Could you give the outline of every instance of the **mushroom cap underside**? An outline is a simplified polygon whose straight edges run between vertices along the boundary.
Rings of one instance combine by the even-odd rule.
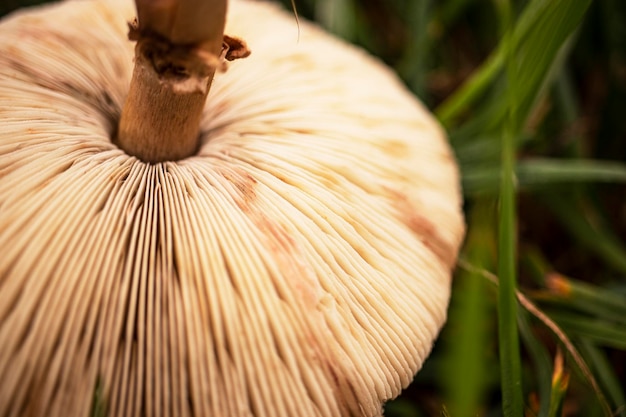
[[[127,40],[127,23],[135,15],[131,1],[84,0],[15,13],[0,24],[0,347],[0,416],[88,416],[96,396],[111,416],[377,416],[383,403],[406,387],[425,359],[445,319],[452,271],[464,232],[457,167],[441,128],[384,65],[316,28],[265,2],[232,1],[225,32],[246,40],[253,54],[215,76],[201,125],[201,146],[197,155],[180,161],[148,164],[125,154],[112,141],[132,72],[133,44]]]

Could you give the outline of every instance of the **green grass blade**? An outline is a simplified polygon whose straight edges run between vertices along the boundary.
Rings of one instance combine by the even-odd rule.
[[[626,329],[624,326],[604,321],[600,319],[592,318],[584,314],[569,312],[561,310],[546,310],[547,313],[562,329],[573,337],[584,338],[598,345],[624,350],[626,350]]]
[[[549,329],[550,329],[559,340],[572,358],[582,375],[592,389],[605,417],[609,417],[613,416],[611,409],[594,375],[590,370],[587,364],[574,345],[567,334],[561,328],[558,324],[521,292],[516,292],[517,299],[523,308],[538,319]],[[462,257],[459,260],[459,266],[464,270],[470,271],[480,274],[488,281],[492,283],[498,288],[500,279],[489,271],[473,266]]]
[[[481,274],[475,271],[460,270],[456,278],[449,313],[448,325],[442,342],[444,355],[442,361],[441,384],[444,388],[444,401],[452,417],[471,417],[479,414],[489,388],[490,370],[498,367],[489,357],[485,348],[494,342],[494,337],[488,331],[487,325],[493,313],[493,308],[487,296],[487,284]],[[493,248],[496,243],[496,238],[492,225],[494,215],[493,200],[478,201],[473,207],[468,218],[469,230],[465,246],[470,249],[465,255],[469,262],[482,268],[489,269],[493,264]]]
[[[522,20],[522,24],[531,25],[526,37],[518,40],[515,55],[516,61],[515,65],[524,69],[520,71],[518,83],[523,87],[517,93],[517,111],[520,125],[524,123],[543,86],[550,71],[559,60],[559,53],[570,37],[578,27],[586,11],[591,3],[591,0],[537,0],[529,6],[528,23]]]
[[[315,3],[315,20],[319,22],[324,27],[331,32],[343,38],[351,41],[355,40],[357,30],[356,27],[357,25],[355,20],[356,12],[355,6],[352,0],[317,0]]]
[[[545,82],[546,77],[553,65],[560,50],[578,26],[592,0],[534,0],[529,3],[515,26],[510,44],[501,43],[492,55],[468,81],[436,109],[437,116],[444,125],[451,126],[454,120],[482,97],[504,68],[507,55],[514,51],[515,66],[519,68],[518,81],[523,88],[516,92],[516,104],[517,122],[521,124],[525,121],[532,106]],[[497,104],[491,108],[503,110],[487,118],[496,126],[505,116],[505,97],[496,97]]]
[[[563,405],[569,382],[569,373],[564,370],[563,365],[563,358],[560,350],[557,350],[552,378],[551,389],[550,404],[548,413],[548,417],[561,417],[563,414]]]
[[[498,289],[498,326],[502,397],[503,401],[503,413],[505,417],[521,417],[523,413],[523,399],[521,376],[521,363],[517,317],[516,282],[516,232],[515,228],[516,210],[516,202],[514,173],[516,153],[514,139],[518,129],[516,108],[517,70],[510,47],[511,41],[511,33],[508,29],[511,21],[511,10],[508,0],[497,1],[504,30],[503,45],[508,52],[507,59],[507,74],[508,88],[507,101],[508,117],[503,126],[502,155],[502,174],[500,188],[500,206],[498,234],[498,274],[500,278],[500,285]]]
[[[531,191],[562,184],[589,183],[626,183],[626,164],[617,162],[582,159],[567,160],[563,159],[537,158],[531,158],[517,162],[516,177],[520,191]],[[499,167],[492,163],[473,163],[469,165],[462,165],[463,171],[463,188],[466,195],[484,194],[495,193],[501,180]],[[461,153],[461,157],[470,158],[475,157],[481,149],[487,149],[489,145],[482,141],[477,143],[476,147],[465,146],[465,153]],[[487,158],[490,153],[486,153]]]
[[[619,325],[626,327],[626,295],[597,286],[566,278],[558,274],[550,274],[547,279],[547,284],[550,291],[549,297],[546,301],[556,301],[556,304],[565,308],[574,309],[580,312],[586,313],[604,321],[617,323]]]
[[[615,373],[613,364],[611,364],[604,353],[597,347],[585,340],[581,340],[579,344],[581,353],[585,356],[587,362],[593,370],[599,381],[606,393],[608,398],[614,406],[617,411],[612,415],[622,417],[626,417],[626,398],[619,380]]]
[[[450,97],[447,99],[436,109],[435,114],[444,126],[451,126],[454,119],[480,98],[491,85],[496,77],[500,74],[504,61],[504,55],[499,50],[487,59],[481,66],[479,70]]]
[[[465,169],[464,173],[470,173],[477,168],[479,169],[486,166],[495,168],[499,170],[499,161],[502,151],[501,147],[500,136],[495,134],[488,134],[476,137],[471,140],[456,142],[454,147],[456,156],[459,162]],[[516,147],[522,146],[533,138],[529,135],[522,133],[515,138]],[[500,178],[497,174],[495,178]],[[496,186],[499,182],[497,179]]]
[[[518,165],[517,173],[521,184],[527,187],[533,187],[544,184],[567,183],[606,182],[626,183],[626,164],[616,162],[587,160],[583,159],[567,160],[560,160],[544,158],[534,158],[523,162]]]
[[[542,341],[538,339],[532,331],[530,323],[527,315],[520,311],[518,319],[520,334],[525,347],[533,364],[533,375],[537,385],[537,392],[540,403],[540,408],[537,417],[548,417],[550,405],[552,372],[552,362],[549,354]]]

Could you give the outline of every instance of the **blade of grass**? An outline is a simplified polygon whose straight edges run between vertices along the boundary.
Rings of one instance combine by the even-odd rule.
[[[577,336],[599,345],[624,350],[626,350],[626,328],[622,325],[587,316],[583,314],[565,311],[560,310],[547,310],[547,313],[567,332],[573,336]]]
[[[588,360],[587,361],[594,370],[594,374],[597,375],[600,382],[605,389],[609,398],[618,411],[615,414],[615,416],[626,417],[626,398],[619,380],[614,371],[614,367],[609,361],[604,353],[597,347],[586,340],[581,340],[579,344],[581,352]]]
[[[500,74],[504,61],[504,55],[498,50],[488,58],[481,66],[477,72],[448,98],[434,111],[440,122],[446,127],[450,127],[457,117],[479,99],[491,85],[496,77]]]
[[[499,158],[501,154],[501,149],[500,136],[495,134],[486,134],[467,141],[460,141],[455,144],[455,154],[460,164],[470,173],[476,169],[486,166],[492,166],[498,170]],[[515,138],[515,142],[517,147],[521,146],[529,142],[533,138],[529,134],[522,133]],[[495,184],[499,184],[498,179]]]
[[[533,374],[538,386],[538,395],[540,403],[540,407],[538,412],[537,417],[548,417],[550,404],[551,392],[552,362],[549,354],[542,341],[538,339],[533,333],[530,325],[528,315],[520,311],[518,315],[519,328],[521,337],[525,347],[533,363]]]
[[[552,377],[550,405],[548,415],[550,417],[561,417],[563,414],[563,404],[569,383],[569,373],[564,370],[562,352],[558,349],[554,361],[554,371]]]
[[[626,183],[626,164],[617,162],[582,159],[569,160],[544,158],[530,158],[518,162],[516,168],[516,176],[520,190],[537,190],[557,184],[592,183]],[[499,167],[493,164],[473,163],[469,165],[462,165],[463,171],[463,188],[466,195],[487,194],[496,192],[498,185],[501,180]],[[481,143],[479,148],[487,148],[488,144]],[[469,152],[478,152],[469,147]]]
[[[321,23],[326,29],[340,37],[354,42],[356,34],[355,6],[352,0],[317,0],[315,3],[315,20]]]
[[[489,387],[489,381],[494,379],[489,372],[495,368],[484,347],[494,343],[486,326],[492,313],[492,308],[487,297],[487,290],[484,279],[478,274],[466,271],[459,271],[453,290],[448,323],[445,335],[453,334],[453,338],[445,336],[442,341],[443,345],[442,370],[440,377],[445,394],[444,401],[453,417],[469,417],[479,415]],[[466,242],[467,251],[466,256],[473,264],[488,267],[492,266],[496,238],[492,225],[494,214],[494,202],[490,199],[476,201],[468,216],[469,227]]]
[[[606,417],[612,417],[613,413],[594,375],[585,361],[566,333],[560,328],[558,324],[547,315],[520,291],[516,291],[516,296],[517,300],[523,308],[534,316],[542,323],[553,332],[571,356],[578,367],[582,374],[593,390]],[[500,283],[499,277],[486,270],[476,267],[467,261],[465,258],[461,257],[458,263],[459,267],[465,270],[480,274],[491,283],[498,287]]]
[[[521,417],[523,413],[520,348],[517,321],[517,305],[515,301],[516,285],[516,230],[515,226],[516,212],[516,202],[514,178],[515,160],[515,147],[514,138],[518,128],[516,109],[517,91],[517,69],[513,59],[511,27],[511,6],[508,0],[496,0],[504,34],[502,44],[507,52],[506,74],[508,83],[507,98],[508,117],[503,126],[502,153],[502,174],[500,188],[500,206],[498,234],[498,273],[500,277],[500,284],[498,294],[498,325],[501,384],[503,403],[502,409],[505,417]]]
[[[526,186],[536,186],[547,183],[551,184],[568,182],[572,183],[597,182],[611,182],[622,183],[626,182],[626,164],[616,162],[580,159],[570,160],[560,160],[544,158],[534,158],[525,161],[519,164],[517,172],[521,182]]]
[[[572,309],[587,313],[608,322],[613,322],[626,327],[626,296],[604,288],[570,279],[556,273],[549,273],[546,280],[547,285],[550,290],[548,301],[553,300],[558,301]]]
[[[436,115],[445,126],[451,126],[457,117],[482,97],[507,64],[506,56],[513,50],[517,67],[522,69],[519,76],[519,83],[525,87],[518,92],[517,103],[517,111],[521,119],[525,120],[532,105],[535,101],[548,72],[555,62],[555,58],[569,36],[576,30],[592,0],[532,0],[524,10],[514,29],[510,43],[505,45],[503,40],[493,53],[465,84],[436,109]],[[490,119],[496,127],[499,121],[506,117],[505,112],[493,115]],[[501,104],[493,107],[495,109],[505,109],[505,97],[495,99]]]

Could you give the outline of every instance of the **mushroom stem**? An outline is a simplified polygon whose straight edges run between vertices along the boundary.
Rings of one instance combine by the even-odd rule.
[[[121,115],[116,142],[122,149],[144,161],[153,163],[171,160],[177,160],[193,155],[199,146],[199,123],[215,70],[221,61],[226,13],[226,0],[136,0],[138,21],[130,27],[129,39],[137,41],[135,52],[135,66],[128,95]]]

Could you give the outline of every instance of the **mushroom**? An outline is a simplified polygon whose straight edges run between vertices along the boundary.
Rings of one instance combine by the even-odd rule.
[[[253,54],[221,71],[223,52],[194,39],[188,51],[207,62],[201,83],[188,83],[177,91],[205,94],[198,114],[192,117],[157,105],[151,110],[170,122],[155,129],[149,122],[138,128],[132,116],[126,129],[151,129],[153,144],[128,151],[139,139],[121,139],[124,104],[129,102],[135,45],[128,40],[128,25],[136,13],[130,0],[87,0],[38,7],[12,14],[0,23],[0,347],[0,416],[88,416],[97,396],[109,416],[379,416],[384,402],[398,395],[420,368],[446,318],[452,272],[464,232],[458,170],[443,131],[425,107],[410,94],[391,71],[375,59],[304,21],[297,28],[293,16],[270,3],[236,0],[229,3],[226,32],[246,41]],[[160,145],[160,129],[181,131],[195,116],[200,124],[189,129],[196,142],[180,155],[169,149],[154,157],[144,153]],[[151,2],[160,18],[168,15],[175,0]],[[142,32],[142,8],[150,23],[150,1],[138,0],[139,28]],[[162,35],[157,24],[151,34]]]

